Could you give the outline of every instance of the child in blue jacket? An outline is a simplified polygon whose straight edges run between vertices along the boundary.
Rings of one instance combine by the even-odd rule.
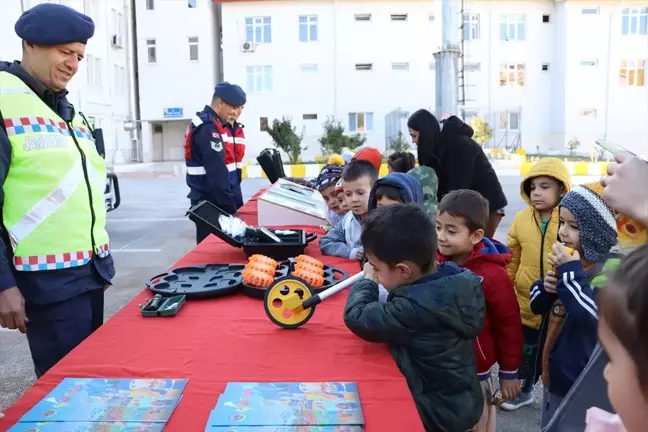
[[[620,258],[609,253],[617,241],[617,234],[615,214],[602,198],[602,187],[597,183],[578,186],[567,193],[560,203],[559,235],[561,243],[554,243],[549,259],[554,268],[548,272],[544,278],[535,282],[531,288],[531,308],[534,313],[543,316],[541,328],[539,349],[535,364],[536,373],[541,372],[544,386],[542,413],[542,427],[547,424],[574,383],[587,364],[597,343],[597,332],[598,318],[596,298],[597,288],[602,286],[607,271],[619,264]]]

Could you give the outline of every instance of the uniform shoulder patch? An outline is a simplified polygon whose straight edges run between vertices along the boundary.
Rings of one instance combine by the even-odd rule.
[[[223,150],[223,146],[222,141],[218,140],[216,141],[211,141],[211,149],[217,152],[221,152]]]

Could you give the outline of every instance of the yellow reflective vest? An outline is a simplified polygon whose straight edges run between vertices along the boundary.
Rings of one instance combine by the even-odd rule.
[[[8,233],[14,254],[13,263],[18,271],[37,271],[63,269],[87,264],[95,254],[104,257],[110,253],[109,238],[105,229],[106,213],[103,194],[106,186],[106,171],[105,162],[97,152],[91,132],[76,118],[67,124],[29,88],[21,79],[7,72],[0,72],[0,110],[11,146],[12,155],[9,171],[3,186],[4,198],[2,209],[3,224]]]

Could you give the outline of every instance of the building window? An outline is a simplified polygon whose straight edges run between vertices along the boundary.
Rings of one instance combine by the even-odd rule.
[[[429,14],[428,17],[428,21],[429,23],[433,23],[435,20],[435,15],[433,14]]]
[[[364,132],[373,132],[373,113],[367,112],[365,113],[349,113],[349,131],[355,133]]]
[[[360,21],[367,22],[371,21],[372,17],[372,14],[368,13],[369,14],[355,14],[354,17],[355,21]]]
[[[479,63],[464,63],[464,71],[467,72],[476,72],[480,71],[481,67],[481,64]]]
[[[390,17],[391,21],[407,21],[408,19],[408,14],[391,14]]]
[[[648,7],[644,8],[624,8],[622,11],[622,35],[646,35],[648,30]]]
[[[245,19],[246,25],[246,41],[258,44],[263,43],[271,43],[271,17],[251,17]]]
[[[473,118],[478,116],[478,112],[477,110],[473,110],[463,109],[462,112],[463,118],[465,122],[470,122]]]
[[[505,41],[525,41],[525,27],[526,15],[502,15],[500,18],[500,40]]]
[[[463,39],[467,41],[472,40],[480,40],[480,14],[475,14],[465,13],[463,16]]]
[[[148,63],[156,63],[157,59],[156,46],[156,39],[147,39],[146,42],[148,59]]]
[[[392,70],[402,71],[406,71],[409,70],[409,63],[405,62],[397,62],[391,64]]]
[[[102,87],[102,64],[100,59],[89,54],[86,58],[87,62],[88,84],[92,87],[99,89]]]
[[[597,65],[597,60],[595,59],[584,59],[580,61],[580,66],[587,67],[596,67]]]
[[[548,71],[549,69],[549,63],[543,63],[541,67],[541,70],[544,71]]]
[[[190,37],[188,38],[189,50],[189,57],[191,61],[198,61],[199,59],[199,48],[198,44],[199,42],[199,38],[197,37]]]
[[[621,86],[644,86],[645,82],[644,80],[645,64],[646,60],[621,60],[619,76]]]
[[[301,72],[317,72],[318,68],[317,64],[301,64],[300,67]]]
[[[519,131],[519,113],[515,112],[500,112],[500,120],[499,122],[500,130]]]
[[[500,87],[519,88],[524,88],[524,80],[525,64],[506,64],[502,63],[500,69]]]
[[[318,20],[317,16],[299,16],[299,38],[300,42],[309,42],[318,40]]]
[[[585,109],[580,109],[579,111],[579,115],[585,117],[596,117],[597,113],[597,110],[592,108],[587,108]]]
[[[317,120],[318,116],[317,114],[303,114],[302,118],[304,119],[302,120]]]
[[[272,66],[247,66],[247,78],[248,92],[255,93],[263,93],[272,91]]]
[[[581,9],[581,14],[586,16],[597,15],[599,14],[599,9],[597,8],[585,8]]]
[[[265,131],[269,126],[268,117],[261,117],[259,118],[260,122],[260,131]]]
[[[542,16],[542,22],[545,23],[549,23],[550,21],[550,15],[546,15],[546,14]]]
[[[155,4],[154,0],[146,0],[146,9],[149,10],[154,10],[154,6]]]
[[[188,8],[197,8],[197,0],[188,0]]]
[[[358,64],[355,64],[355,69],[358,71],[371,71],[373,68],[373,64],[371,63],[362,63]]]

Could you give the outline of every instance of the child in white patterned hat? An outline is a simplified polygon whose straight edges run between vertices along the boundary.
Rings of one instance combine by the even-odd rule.
[[[544,389],[542,412],[542,427],[546,425],[586,365],[597,343],[598,312],[596,299],[599,290],[606,282],[606,273],[616,268],[621,263],[621,256],[609,252],[617,242],[617,231],[615,214],[602,198],[602,186],[598,183],[576,186],[564,196],[559,205],[560,212],[559,231],[560,242],[554,243],[548,262],[555,268],[542,279],[535,282],[531,289],[531,309],[535,314],[543,316],[539,346],[541,350],[536,357],[535,371],[542,374]]]

